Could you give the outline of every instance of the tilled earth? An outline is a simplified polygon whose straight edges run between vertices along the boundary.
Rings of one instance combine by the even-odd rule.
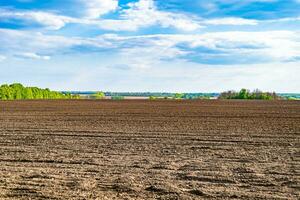
[[[143,100],[117,101],[105,100],[101,101],[77,100],[72,101],[0,101],[0,199],[290,199],[300,199],[300,101],[147,101]]]

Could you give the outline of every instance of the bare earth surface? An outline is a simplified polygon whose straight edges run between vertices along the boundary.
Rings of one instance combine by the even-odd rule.
[[[8,101],[0,102],[0,199],[290,199],[299,199],[300,183],[300,101],[148,101],[140,100],[118,101],[83,101]]]

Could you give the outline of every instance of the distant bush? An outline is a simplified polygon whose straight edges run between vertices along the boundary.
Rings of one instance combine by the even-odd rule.
[[[204,100],[208,100],[212,97],[208,96],[201,96],[195,99],[199,99]]]
[[[184,94],[180,93],[175,93],[173,97],[175,99],[183,99],[184,98]]]
[[[150,95],[149,100],[156,100],[158,98],[154,96],[151,96]]]
[[[98,92],[96,93],[92,95],[91,94],[91,98],[98,99],[104,99],[105,97],[105,93],[103,92]]]
[[[300,100],[300,98],[294,97],[287,97],[287,100]]]
[[[114,100],[124,100],[124,96],[112,96],[111,99]]]
[[[221,99],[244,99],[269,100],[278,100],[283,98],[279,96],[274,92],[273,93],[267,92],[263,92],[257,89],[252,92],[249,92],[251,91],[246,89],[242,89],[238,92],[234,91],[233,90],[221,93],[218,98]]]
[[[69,94],[71,93],[63,93],[54,91],[50,91],[48,88],[44,89],[42,89],[35,87],[25,87],[21,84],[19,83],[15,83],[10,85],[5,84],[0,86],[0,100],[11,100],[32,99],[76,99],[80,97],[75,95],[76,96]]]

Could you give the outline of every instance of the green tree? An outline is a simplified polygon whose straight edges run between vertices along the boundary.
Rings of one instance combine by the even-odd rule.
[[[0,99],[3,100],[7,100],[7,96],[6,92],[7,92],[5,84],[4,86],[3,84],[0,88]]]
[[[251,91],[245,89],[241,89],[240,92],[236,93],[238,92],[232,91],[224,92],[220,94],[219,99],[255,99],[260,100],[258,99],[265,100],[270,100],[283,99],[274,92],[272,93],[266,92],[261,92],[261,91],[257,89],[252,92],[249,92]]]
[[[24,99],[33,99],[34,98],[33,95],[31,88],[25,88],[24,93],[23,91],[23,95]]]
[[[12,87],[11,89],[9,85],[5,84],[6,85],[2,85],[1,88],[1,96],[3,100],[12,100],[14,99],[14,95]]]
[[[70,94],[64,94],[60,92],[53,91],[49,91],[51,90],[47,88],[46,89],[42,89],[35,87],[25,87],[21,84],[17,83],[16,83],[9,85],[5,84],[1,86],[0,87],[0,99],[5,100],[24,99],[70,99],[74,97]]]
[[[104,99],[105,97],[105,93],[103,92],[97,92],[97,93],[93,95],[96,99]]]
[[[238,95],[238,99],[248,99],[250,95],[249,96],[249,91],[246,89],[241,89]]]
[[[184,96],[184,94],[180,93],[176,93],[174,96],[175,99],[182,99]]]
[[[23,85],[19,83],[16,83],[12,84],[9,86],[11,91],[12,91],[13,95],[13,99],[23,99],[22,92],[24,89]]]
[[[154,96],[151,96],[150,95],[149,100],[156,100],[158,98]]]

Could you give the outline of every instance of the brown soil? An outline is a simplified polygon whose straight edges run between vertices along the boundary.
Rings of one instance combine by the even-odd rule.
[[[300,101],[147,101],[141,100],[119,101],[93,101],[84,100],[80,101],[0,101],[0,199],[299,199],[300,192]]]

